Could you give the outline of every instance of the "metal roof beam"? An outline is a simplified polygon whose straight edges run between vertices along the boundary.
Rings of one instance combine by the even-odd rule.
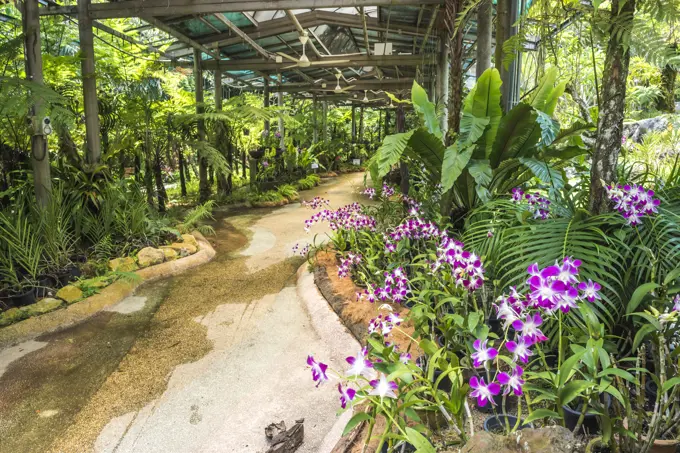
[[[422,65],[435,64],[436,58],[431,55],[402,55],[380,56],[369,56],[363,55],[336,56],[328,57],[313,62],[311,69],[332,68],[336,67],[341,68],[373,66],[418,66]],[[217,69],[237,71],[242,70],[280,71],[292,65],[288,62],[277,63],[274,61],[265,61],[261,59],[243,59],[239,60],[221,60],[219,61],[207,60],[203,62],[204,69]],[[343,63],[338,63],[338,60],[348,60]],[[326,58],[329,62],[325,62]]]
[[[273,58],[273,56],[258,44],[245,33],[241,30],[222,13],[215,13],[214,16],[254,49],[258,53],[262,56],[267,59]]]
[[[353,91],[364,92],[362,91],[393,90],[411,89],[414,79],[401,78],[403,79],[363,80],[352,83],[353,88],[343,92]],[[312,91],[327,91],[329,94],[334,93],[331,81],[326,81],[327,87],[323,89],[321,83],[316,84],[312,83],[287,83],[275,87],[271,87],[271,92],[277,92],[292,93]]]
[[[219,51],[217,52],[208,48],[183,34],[177,30],[167,25],[160,20],[154,17],[142,17],[142,19],[153,25],[155,27],[183,42],[193,48],[209,55],[217,60],[220,59]]]
[[[311,28],[321,25],[330,24],[359,29],[363,29],[363,20],[358,16],[350,14],[322,11],[312,11],[293,16],[303,29],[307,29],[325,51],[330,54],[328,50]],[[290,27],[290,21],[288,17],[266,21],[266,27],[245,27],[241,30],[248,35],[251,39],[256,40],[274,36],[292,31]],[[227,47],[242,42],[241,37],[235,37],[228,33],[223,33],[195,39],[202,44],[215,44],[220,47]],[[389,28],[390,33],[412,36],[424,36],[426,31],[418,27],[399,24]],[[387,32],[388,28],[386,24],[368,16],[366,20],[367,30]],[[173,46],[166,51],[171,52],[179,50]]]
[[[418,5],[442,5],[445,0],[125,0],[115,2],[93,3],[88,8],[89,16],[94,19],[174,15],[187,14],[202,14],[222,12],[263,11],[295,9],[347,7]],[[77,14],[77,6],[50,6],[40,8],[40,15],[51,15],[62,14],[73,15]]]

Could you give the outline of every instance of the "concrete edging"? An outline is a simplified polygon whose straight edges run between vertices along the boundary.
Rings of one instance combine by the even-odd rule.
[[[198,242],[199,250],[193,255],[141,269],[134,272],[144,280],[137,283],[124,282],[119,280],[106,287],[99,293],[60,309],[38,316],[26,319],[0,329],[0,350],[13,345],[62,328],[68,327],[83,321],[108,307],[113,306],[134,293],[137,288],[147,282],[178,274],[210,261],[217,253],[204,236],[197,231],[191,233]]]
[[[314,275],[308,271],[308,264],[304,263],[297,271],[297,294],[304,303],[314,329],[319,336],[330,344],[342,342],[352,344],[353,350],[359,350],[361,345],[345,326],[319,290],[314,280]],[[353,414],[353,410],[347,410],[338,418],[331,429],[326,435],[317,453],[330,453],[341,439],[344,428]]]

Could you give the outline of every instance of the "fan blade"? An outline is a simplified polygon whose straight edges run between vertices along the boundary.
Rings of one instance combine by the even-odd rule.
[[[277,54],[287,59],[296,63],[299,63],[299,60],[292,57],[282,52],[277,52]]]
[[[350,85],[352,86],[348,86],[342,89],[341,92],[344,92],[350,90],[356,86],[357,85]]]
[[[299,66],[298,64],[294,64],[294,65],[287,66],[282,68],[284,70],[285,70],[298,67]]]
[[[334,64],[338,64],[347,63],[351,61],[349,60],[321,60],[319,61],[315,61],[311,62],[311,65]]]

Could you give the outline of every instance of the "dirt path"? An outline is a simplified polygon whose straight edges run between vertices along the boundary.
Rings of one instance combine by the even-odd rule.
[[[316,226],[308,235],[303,232],[303,222],[312,212],[296,203],[282,208],[255,210],[225,217],[216,222],[216,236],[211,239],[218,254],[212,262],[176,277],[147,285],[114,311],[101,313],[79,325],[0,352],[0,400],[0,453],[65,452],[257,452],[266,450],[262,428],[269,423],[282,420],[291,425],[295,419],[305,418],[306,441],[300,452],[317,452],[336,421],[337,391],[332,385],[315,390],[304,364],[308,352],[331,358],[331,365],[340,366],[349,352],[322,340],[310,324],[309,315],[299,297],[295,273],[304,260],[292,254],[292,245],[322,239],[327,226]],[[362,174],[344,176],[303,194],[305,200],[318,195],[329,199],[335,208],[356,200]]]

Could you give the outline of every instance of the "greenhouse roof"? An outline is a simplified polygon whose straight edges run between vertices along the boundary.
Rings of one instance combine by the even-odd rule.
[[[89,4],[89,17],[95,21],[95,27],[110,18],[137,17],[145,22],[126,31],[127,35],[146,45],[157,45],[145,38],[150,30],[157,29],[169,35],[175,40],[161,52],[170,64],[192,67],[195,51],[202,61],[202,67],[207,70],[223,70],[225,84],[245,89],[261,89],[267,79],[272,90],[305,94],[333,94],[337,83],[336,74],[340,74],[340,85],[345,96],[351,91],[408,89],[415,79],[422,83],[429,83],[434,77],[434,67],[437,63],[438,39],[444,14],[441,0],[146,0],[115,1]],[[53,5],[41,8],[41,15],[58,14],[77,15],[77,7]],[[304,54],[309,58],[309,64],[299,63]],[[467,40],[470,46],[474,37],[470,34]]]

